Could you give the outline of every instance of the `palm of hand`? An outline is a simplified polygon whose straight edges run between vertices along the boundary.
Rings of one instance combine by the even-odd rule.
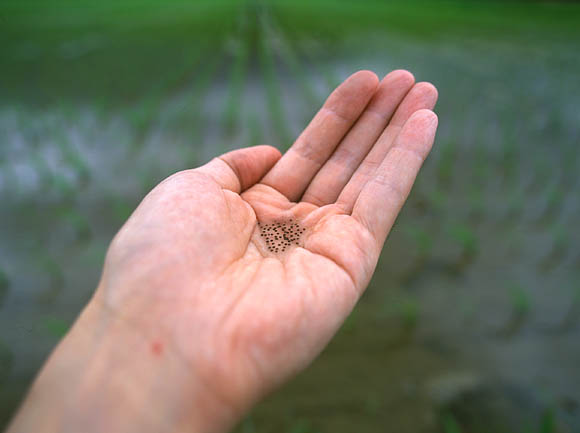
[[[245,406],[309,363],[322,349],[351,310],[370,279],[386,236],[406,197],[417,172],[432,143],[437,120],[431,111],[436,99],[436,92],[430,84],[414,84],[411,74],[397,70],[386,77],[378,87],[374,75],[363,71],[349,78],[333,94],[294,145],[280,160],[276,150],[263,146],[231,152],[198,169],[181,172],[163,182],[149,194],[117,236],[109,252],[101,286],[105,302],[153,335],[169,336],[175,351],[211,382],[212,391],[236,405],[245,400]],[[274,223],[284,224],[291,220],[300,227],[300,238],[275,252],[268,248],[262,226]]]

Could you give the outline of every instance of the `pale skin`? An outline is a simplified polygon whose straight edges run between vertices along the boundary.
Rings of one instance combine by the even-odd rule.
[[[399,70],[389,73],[381,82],[373,72],[359,71],[342,82],[292,146],[283,156],[272,146],[256,146],[227,153],[198,168],[179,172],[166,179],[149,193],[112,241],[97,291],[72,328],[47,361],[7,432],[228,432],[263,397],[310,364],[337,331],[368,284],[388,234],[433,143],[438,121],[433,110],[438,92],[430,83],[416,83],[410,72]],[[281,252],[269,251],[258,225],[291,219],[304,229],[300,240]]]

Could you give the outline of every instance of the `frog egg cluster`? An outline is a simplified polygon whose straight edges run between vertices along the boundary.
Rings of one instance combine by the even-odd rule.
[[[261,236],[264,240],[269,251],[273,253],[278,253],[283,252],[293,244],[298,245],[301,235],[306,230],[292,219],[288,220],[290,221],[284,223],[280,222],[276,222],[269,224],[264,224],[258,223]]]

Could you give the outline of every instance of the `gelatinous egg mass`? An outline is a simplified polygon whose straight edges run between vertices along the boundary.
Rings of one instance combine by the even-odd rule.
[[[271,253],[280,253],[286,251],[292,244],[297,245],[305,229],[293,219],[291,219],[285,222],[275,222],[268,224],[258,223],[258,225],[262,239],[265,241],[266,246]]]

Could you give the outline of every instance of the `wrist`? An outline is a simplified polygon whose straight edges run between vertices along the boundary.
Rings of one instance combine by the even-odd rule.
[[[97,300],[91,300],[71,330],[54,351],[34,383],[24,404],[15,419],[9,433],[31,430],[42,424],[47,432],[66,432],[70,431],[99,432],[109,431],[122,432],[159,432],[220,432],[229,430],[237,420],[238,414],[208,391],[196,373],[194,366],[189,365],[167,342],[153,335],[145,334],[106,309]]]

